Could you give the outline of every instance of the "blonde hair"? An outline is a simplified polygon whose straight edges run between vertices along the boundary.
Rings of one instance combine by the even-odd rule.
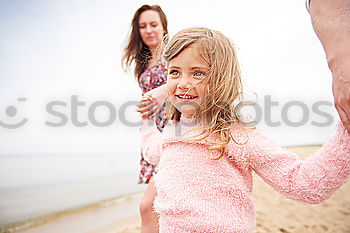
[[[209,150],[221,150],[221,155],[217,158],[211,158],[215,160],[222,158],[231,139],[236,143],[242,145],[233,138],[231,133],[233,125],[243,127],[248,122],[243,122],[239,116],[238,112],[243,103],[243,91],[240,67],[237,59],[235,47],[230,40],[220,32],[206,28],[198,27],[194,27],[185,29],[177,33],[166,46],[162,56],[168,62],[177,56],[183,51],[190,46],[195,46],[201,57],[208,65],[209,69],[204,82],[208,88],[208,94],[201,104],[201,112],[196,114],[202,132],[195,141],[202,140],[208,141],[209,137],[214,136],[217,140],[210,142]],[[179,122],[181,114],[174,106],[168,105],[167,112],[169,118]]]

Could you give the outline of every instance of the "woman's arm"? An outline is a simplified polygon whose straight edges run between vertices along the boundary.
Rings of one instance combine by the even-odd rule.
[[[323,46],[325,51],[329,67],[332,72],[333,80],[333,91],[335,106],[344,125],[350,133],[350,0],[311,0],[309,11],[311,15],[313,27]]]
[[[301,160],[293,152],[283,149],[257,129],[251,133],[247,148],[249,156],[249,163],[253,170],[269,184],[284,195],[290,198],[310,203],[318,203],[324,200],[333,194],[346,180],[350,172],[350,135],[342,124],[339,123],[336,136],[332,138],[317,152],[305,160]]]

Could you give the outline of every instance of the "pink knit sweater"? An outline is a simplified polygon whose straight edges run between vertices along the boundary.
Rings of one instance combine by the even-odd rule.
[[[238,145],[232,141],[229,145],[226,156],[219,160],[212,160],[208,157],[214,158],[219,156],[219,152],[209,152],[207,141],[188,142],[188,138],[198,134],[198,131],[193,131],[193,120],[182,118],[176,126],[167,126],[161,135],[151,121],[143,121],[142,131],[142,148],[144,157],[151,163],[158,164],[158,172],[154,178],[157,194],[154,204],[155,211],[159,214],[160,233],[205,232],[222,232],[251,233],[255,227],[255,211],[252,196],[252,170],[269,184],[286,197],[309,203],[318,203],[326,199],[345,182],[350,170],[350,136],[342,124],[338,124],[336,136],[332,138],[316,153],[304,161],[300,160],[295,154],[280,147],[259,130],[245,130],[238,128],[233,130],[233,135],[237,142],[244,143],[249,138],[248,144]]]

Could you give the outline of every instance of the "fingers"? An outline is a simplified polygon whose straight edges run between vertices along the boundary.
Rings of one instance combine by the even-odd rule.
[[[141,99],[139,106],[138,104],[137,107],[138,109],[145,108],[145,106],[147,110],[147,105],[148,106],[152,106],[154,105],[154,101],[153,101],[149,99]]]
[[[144,113],[150,111],[155,107],[158,108],[158,107],[155,103],[151,102],[146,104],[141,104],[137,106],[137,110],[135,111],[142,113]]]
[[[159,107],[156,101],[153,101],[153,99],[148,97],[149,98],[142,98],[139,105],[137,105],[137,110],[135,111],[139,112],[142,118],[142,119],[147,118],[152,118],[156,117],[157,112],[160,110],[160,105]]]
[[[143,95],[140,102],[154,101],[154,98],[152,96],[148,95]]]
[[[141,113],[141,115],[142,117],[147,116],[148,118],[152,118],[155,117],[155,116],[159,109],[158,106],[154,106],[154,107],[147,111]]]
[[[144,105],[139,105],[137,106],[137,110],[135,111],[142,113],[148,111],[154,107],[154,106],[153,102],[152,104]]]
[[[148,112],[149,117],[152,117],[150,118],[154,117],[155,117],[155,116],[158,112],[160,108],[158,107],[160,106],[155,105],[157,106],[155,106],[149,111]]]
[[[140,101],[141,104],[148,104],[154,102],[154,100],[150,97],[144,97],[146,98],[143,97]]]
[[[344,98],[340,98],[338,102],[336,103],[335,104],[337,110],[340,117],[341,121],[348,131],[350,132],[350,104],[348,100]]]

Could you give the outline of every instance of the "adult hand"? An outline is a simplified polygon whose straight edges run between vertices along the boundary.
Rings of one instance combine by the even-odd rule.
[[[333,80],[333,87],[334,103],[339,115],[342,122],[350,133],[350,54],[349,59],[345,62],[338,64],[329,64],[332,70]]]

